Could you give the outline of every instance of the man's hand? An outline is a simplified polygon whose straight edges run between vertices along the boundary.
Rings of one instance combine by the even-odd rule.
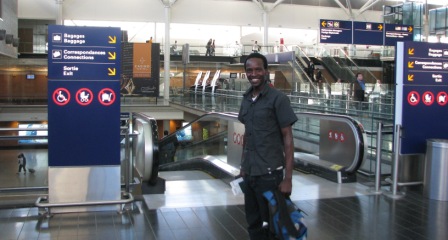
[[[287,178],[283,179],[279,186],[279,188],[280,192],[284,194],[287,198],[288,197],[291,195],[292,189],[292,179],[288,179]]]
[[[240,173],[239,174],[236,178],[240,177],[244,177],[245,176],[245,172],[241,169],[240,168]]]

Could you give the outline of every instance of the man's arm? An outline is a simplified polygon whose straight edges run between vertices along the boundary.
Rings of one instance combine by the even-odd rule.
[[[245,175],[245,172],[243,171],[242,166],[241,166],[244,160],[244,150],[246,141],[245,137],[246,139],[246,135],[244,134],[243,135],[242,153],[241,158],[240,168],[240,172],[239,176],[242,177],[246,176]]]
[[[285,176],[279,187],[280,191],[285,194],[289,196],[291,194],[292,190],[292,174],[294,166],[294,145],[292,131],[292,126],[287,126],[289,127],[282,128],[281,130],[283,137],[284,146],[285,158]]]

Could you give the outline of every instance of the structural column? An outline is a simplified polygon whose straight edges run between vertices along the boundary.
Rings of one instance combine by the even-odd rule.
[[[171,13],[170,4],[165,4],[165,34],[164,55],[164,98],[165,100],[169,100],[170,79],[170,19]]]
[[[63,25],[63,4],[64,0],[55,0],[56,4],[57,12],[56,21],[56,25]]]

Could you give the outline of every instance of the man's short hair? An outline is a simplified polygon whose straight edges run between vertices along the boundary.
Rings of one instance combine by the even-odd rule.
[[[268,66],[267,60],[265,56],[259,53],[251,53],[246,59],[244,63],[244,69],[246,69],[246,64],[249,59],[253,58],[257,58],[262,59],[264,68],[265,70],[269,67]]]
[[[356,79],[359,75],[364,75],[360,72],[359,71],[356,75]]]

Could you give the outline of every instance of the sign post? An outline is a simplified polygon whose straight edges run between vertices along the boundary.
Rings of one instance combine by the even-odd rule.
[[[55,25],[49,26],[48,86],[48,112],[49,126],[48,133],[49,169],[48,174],[49,194],[48,201],[52,203],[114,201],[121,199],[120,164],[120,99],[121,47],[121,32],[120,28],[73,27]],[[70,208],[56,208],[56,212],[118,209],[117,206],[83,207]]]

